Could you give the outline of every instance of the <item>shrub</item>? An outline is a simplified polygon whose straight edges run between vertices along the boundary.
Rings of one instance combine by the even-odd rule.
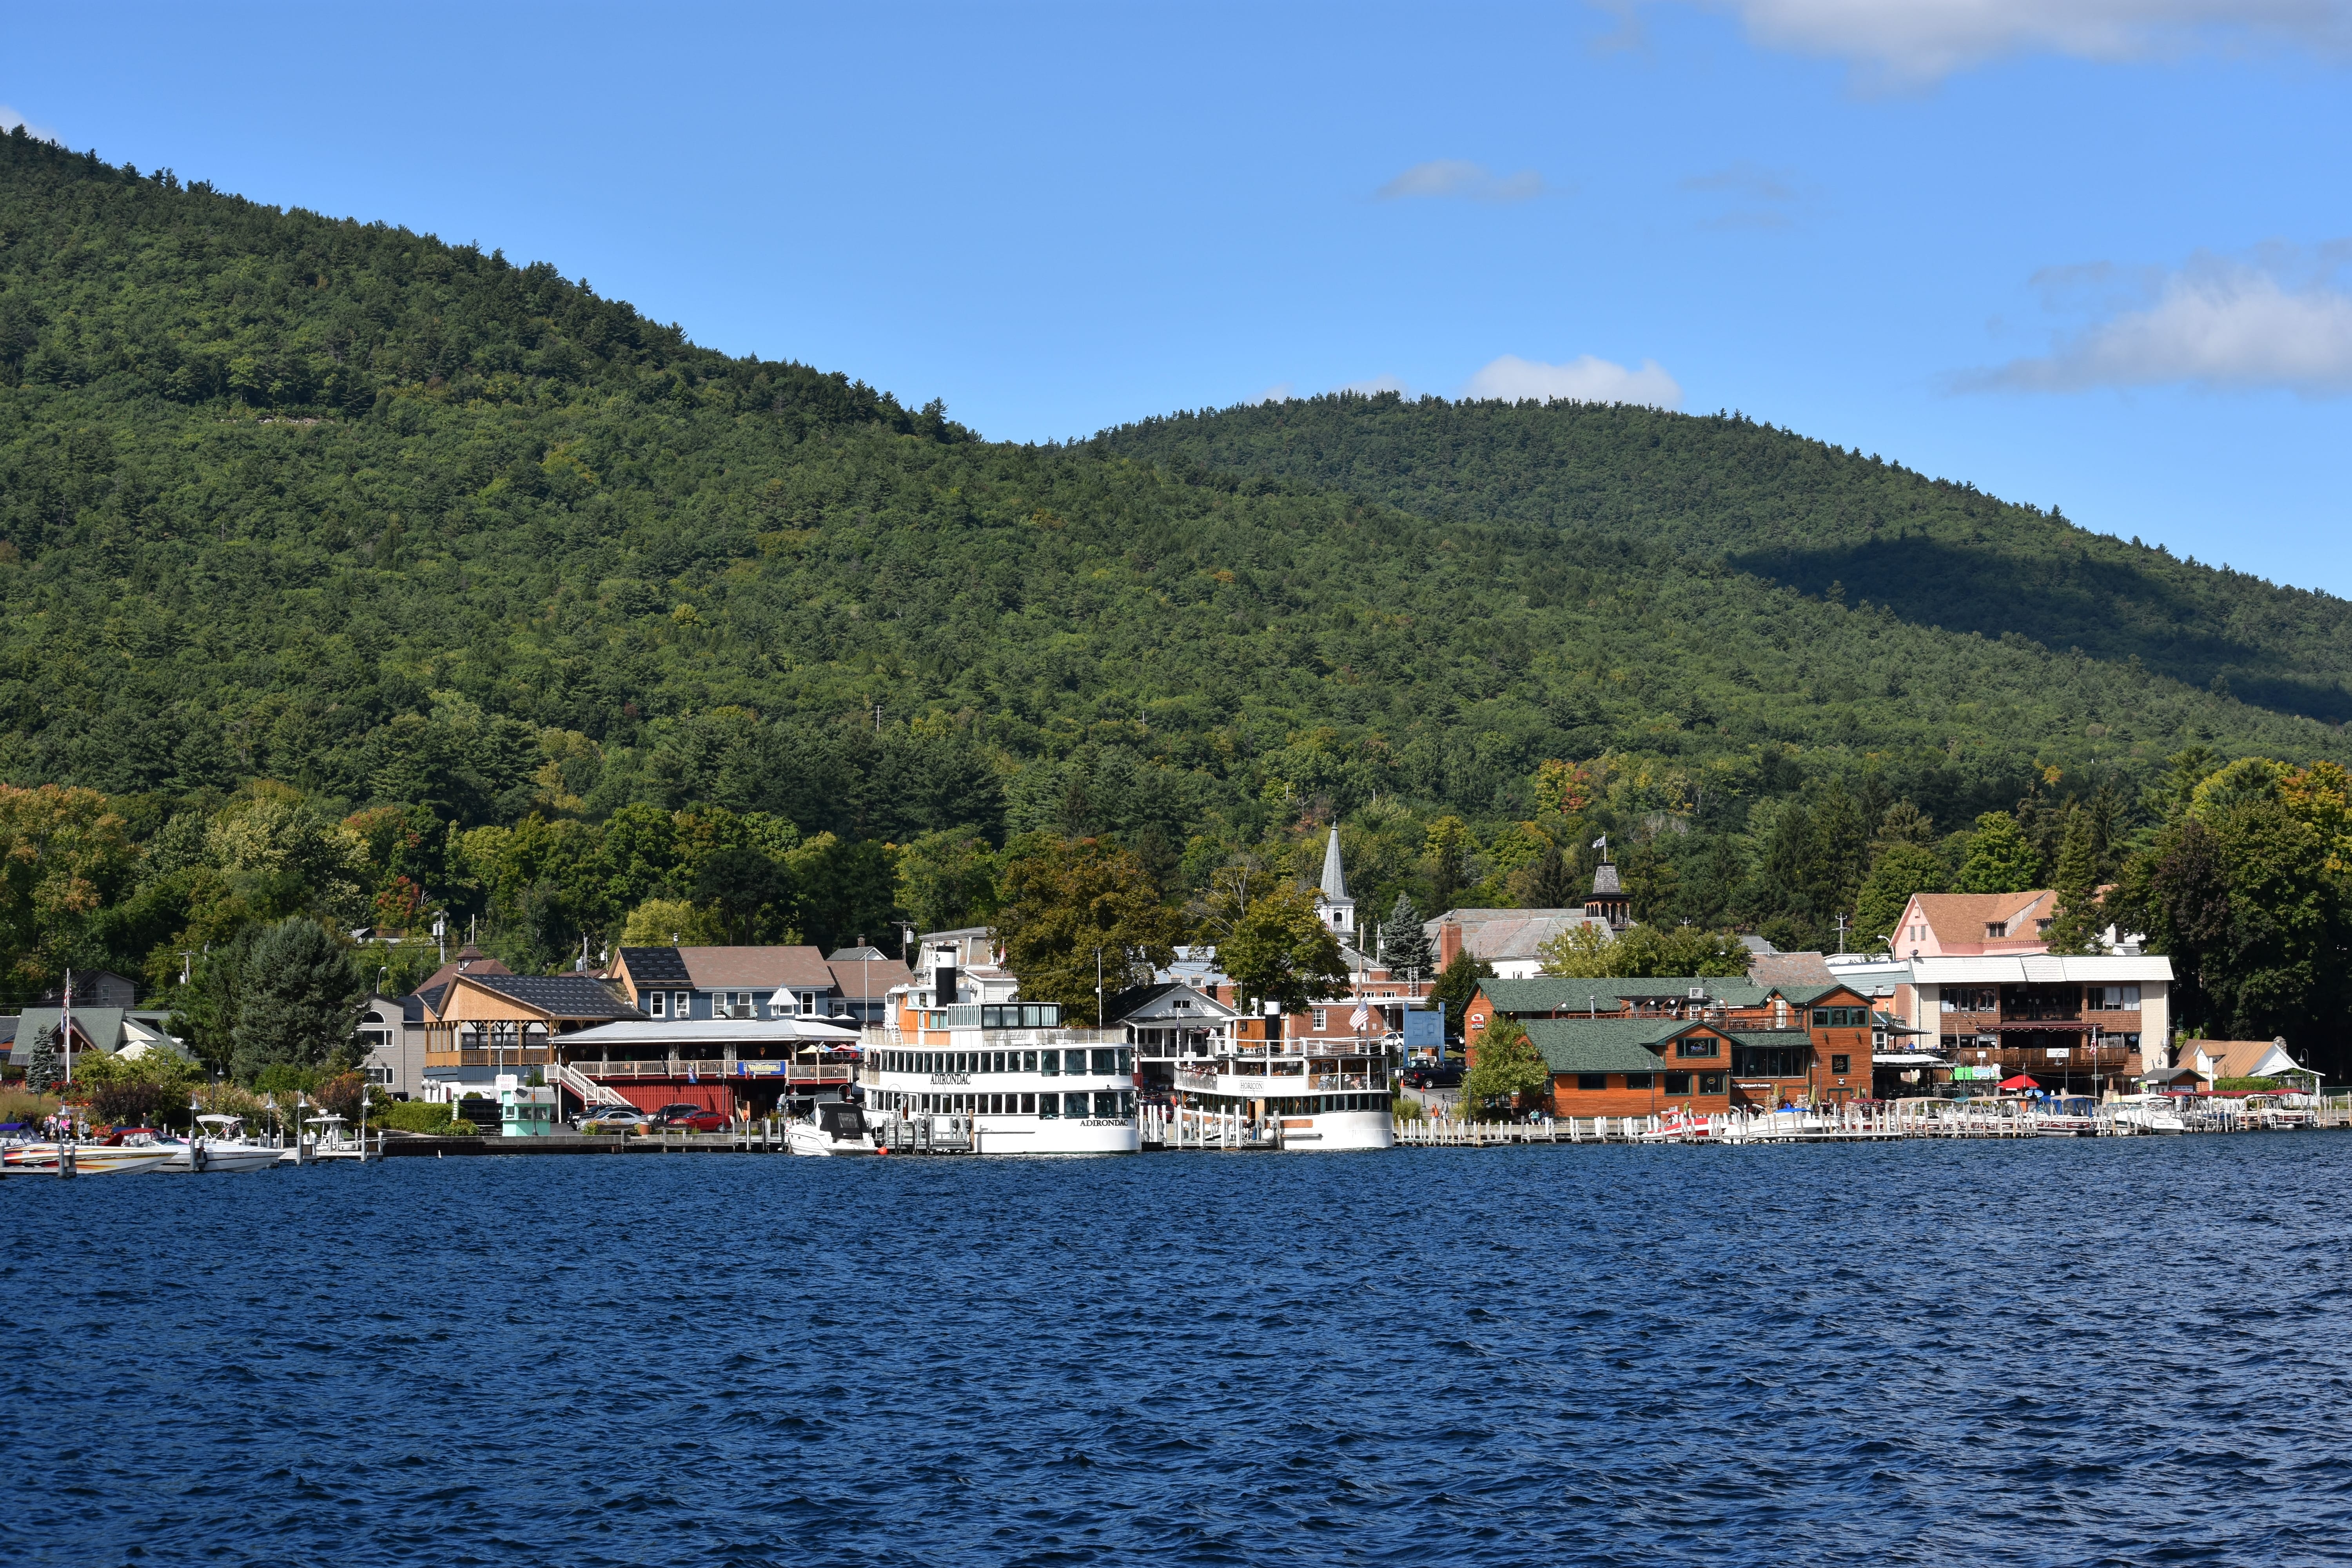
[[[457,1131],[450,1108],[445,1104],[413,1100],[394,1102],[377,1109],[372,1115],[372,1125],[414,1133],[446,1135]],[[471,1124],[467,1123],[463,1131],[473,1131]]]

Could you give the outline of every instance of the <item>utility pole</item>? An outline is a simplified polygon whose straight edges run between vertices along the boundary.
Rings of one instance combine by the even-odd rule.
[[[72,1006],[72,973],[69,967],[66,973],[63,997],[61,1034],[64,1056],[64,1082],[69,1086],[72,1081],[73,1044]]]
[[[1104,1017],[1105,1009],[1102,950],[1098,945],[1095,950],[1097,962],[1097,1029],[1105,1027]]]
[[[1845,952],[1845,940],[1849,926],[1849,922],[1845,915],[1840,914],[1835,917],[1835,924],[1839,940],[1838,953],[1843,956]]]

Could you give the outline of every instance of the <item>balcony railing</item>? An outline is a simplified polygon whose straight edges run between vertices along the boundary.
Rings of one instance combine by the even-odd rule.
[[[694,1077],[716,1079],[786,1079],[794,1082],[845,1083],[852,1081],[856,1064],[846,1062],[823,1063],[759,1060],[693,1059],[677,1058],[665,1060],[575,1061],[569,1065],[594,1080]]]

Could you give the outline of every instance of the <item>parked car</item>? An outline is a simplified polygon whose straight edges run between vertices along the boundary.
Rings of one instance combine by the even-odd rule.
[[[693,1104],[681,1102],[663,1107],[653,1114],[652,1124],[654,1130],[710,1132],[724,1129],[729,1120],[726,1113]]]
[[[1415,1067],[1403,1074],[1403,1082],[1409,1087],[1421,1089],[1458,1088],[1463,1080],[1464,1073],[1460,1065],[1449,1064]]]
[[[582,1116],[573,1124],[583,1133],[608,1134],[613,1133],[627,1134],[646,1131],[651,1124],[651,1119],[639,1110],[604,1108]]]

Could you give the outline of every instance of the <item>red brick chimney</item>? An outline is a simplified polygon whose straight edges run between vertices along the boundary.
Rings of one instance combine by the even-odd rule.
[[[1464,936],[1460,923],[1448,921],[1440,925],[1437,959],[1441,971],[1449,964],[1464,951]]]

